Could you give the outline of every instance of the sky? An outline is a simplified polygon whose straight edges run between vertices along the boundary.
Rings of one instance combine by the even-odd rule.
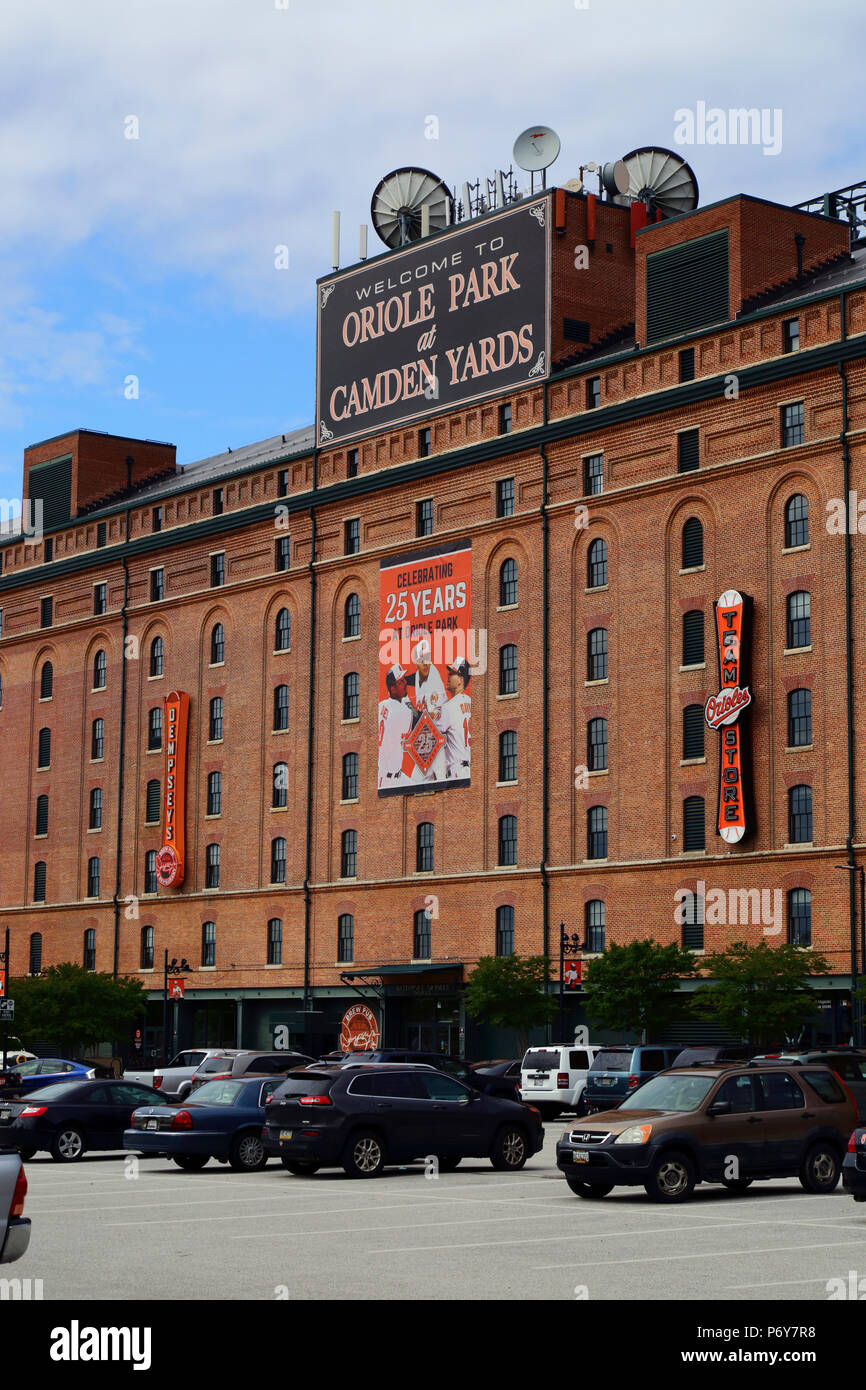
[[[315,278],[331,270],[331,212],[342,211],[342,264],[358,260],[358,224],[370,222],[370,196],[383,175],[404,164],[430,168],[453,188],[511,164],[513,140],[531,123],[553,126],[563,144],[548,180],[562,184],[589,160],[609,160],[648,143],[674,148],[690,162],[699,180],[701,205],[743,191],[790,204],[866,178],[859,64],[866,26],[863,0],[729,0],[721,6],[690,0],[332,0],[2,0],[0,24],[0,499],[20,497],[23,447],[77,427],[174,442],[182,464],[307,424],[314,416]],[[772,143],[681,145],[683,111],[698,112],[704,107],[766,109]],[[370,228],[369,254],[385,250]]]

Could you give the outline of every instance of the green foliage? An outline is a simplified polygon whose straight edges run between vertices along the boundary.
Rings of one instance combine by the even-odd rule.
[[[127,977],[114,978],[111,974],[86,971],[81,965],[66,962],[47,968],[41,977],[20,977],[10,982],[9,996],[15,1000],[15,1031],[26,1040],[50,1041],[66,1054],[73,1049],[94,1050],[101,1044],[126,1035],[135,1019],[144,1013],[147,995],[140,981]]]
[[[470,1016],[493,1025],[511,1028],[516,1032],[520,1053],[526,1050],[530,1029],[547,1023],[557,1010],[556,999],[543,992],[549,973],[549,960],[543,956],[527,956],[511,955],[502,957],[484,957],[479,960],[466,987],[466,1007]]]
[[[772,947],[764,939],[755,947],[737,941],[723,951],[706,955],[701,962],[702,967],[714,980],[696,990],[693,1002],[695,1011],[762,1048],[789,1038],[794,1040],[816,1007],[816,994],[805,982],[807,976],[828,973],[829,965],[822,956],[787,943]]]
[[[590,962],[585,987],[585,1000],[588,1017],[596,1026],[611,1030],[641,1033],[645,1041],[657,1035],[682,1008],[679,980],[695,973],[694,956],[676,943],[661,945],[648,937],[625,945],[610,944],[599,958]]]

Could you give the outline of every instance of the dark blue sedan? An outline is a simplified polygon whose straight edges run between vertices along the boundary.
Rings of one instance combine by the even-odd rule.
[[[80,1063],[54,1057],[50,1058],[35,1058],[16,1065],[10,1065],[4,1070],[0,1067],[0,1095],[25,1095],[56,1082],[93,1080],[96,1076],[96,1070]]]
[[[262,1141],[266,1099],[283,1083],[283,1076],[215,1080],[204,1084],[182,1106],[148,1105],[137,1109],[132,1116],[132,1126],[124,1132],[123,1147],[138,1153],[168,1154],[181,1169],[201,1170],[212,1157],[228,1163],[235,1171],[254,1172],[264,1168],[269,1158]]]

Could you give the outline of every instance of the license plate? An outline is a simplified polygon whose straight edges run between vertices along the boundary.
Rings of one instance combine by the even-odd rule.
[[[573,1154],[573,1161],[577,1163],[585,1163],[589,1162],[589,1158],[590,1156],[588,1150],[575,1150]]]
[[[601,1086],[611,1086],[615,1084],[613,1078],[599,1078],[598,1083]]]
[[[158,1127],[158,1121],[154,1119],[148,1119],[145,1124],[145,1128],[148,1130],[156,1130]]]
[[[6,1120],[10,1119],[11,1115],[11,1109],[4,1109],[0,1111],[0,1120]]]
[[[293,1131],[289,1130],[281,1130],[279,1135],[280,1141],[287,1140],[291,1140]]]

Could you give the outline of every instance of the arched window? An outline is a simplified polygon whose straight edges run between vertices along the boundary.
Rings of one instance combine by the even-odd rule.
[[[212,920],[202,923],[202,935],[201,962],[202,966],[209,967],[215,966],[216,925]]]
[[[210,651],[210,665],[216,665],[224,663],[225,659],[225,632],[224,627],[221,623],[217,623],[212,630],[211,634]]]
[[[703,797],[692,796],[684,799],[683,804],[683,849],[687,851],[705,850],[706,846],[705,817],[705,803]]]
[[[51,759],[51,731],[47,726],[39,730],[37,749],[37,769],[43,769],[49,767]]]
[[[587,815],[587,859],[606,859],[608,851],[608,814],[606,806],[600,805],[589,808]]]
[[[417,826],[416,835],[416,872],[432,872],[434,868],[434,824],[429,822],[422,822]]]
[[[96,969],[96,934],[95,929],[90,928],[85,930],[83,944],[83,967],[85,971],[94,972]]]
[[[273,768],[272,795],[272,809],[287,807],[288,779],[288,764],[282,761],[276,763]]]
[[[511,956],[514,952],[514,908],[510,905],[501,905],[496,912],[496,956]]]
[[[38,932],[33,932],[30,937],[29,950],[29,967],[28,972],[31,976],[40,974],[42,967],[42,947],[43,943],[42,934]]]
[[[607,679],[608,675],[608,631],[604,628],[596,628],[588,631],[587,642],[587,679],[591,681]]]
[[[278,965],[282,963],[282,942],[283,924],[280,918],[271,918],[268,923],[267,946],[267,965]]]
[[[164,643],[162,637],[158,636],[152,640],[150,651],[150,669],[149,673],[151,677],[158,677],[163,675],[164,671]]]
[[[355,593],[351,593],[346,600],[344,614],[344,638],[351,638],[359,637],[361,632],[361,608],[360,597]]]
[[[705,756],[705,730],[704,707],[700,704],[693,704],[683,707],[683,733],[682,756],[684,760],[699,759]]]
[[[414,913],[413,922],[413,960],[427,960],[431,958],[432,951],[431,936],[431,916],[427,909],[420,909]]]
[[[34,867],[34,901],[39,902],[44,902],[46,898],[47,865],[45,861],[37,861]]]
[[[341,878],[351,878],[357,876],[357,831],[353,829],[342,831],[341,840]]]
[[[209,711],[209,741],[214,742],[223,740],[223,697],[215,697],[210,700]]]
[[[807,688],[798,688],[788,693],[788,747],[804,747],[812,744],[812,691]]]
[[[355,719],[360,717],[359,672],[349,672],[344,677],[343,719]]]
[[[516,560],[509,558],[501,564],[499,579],[499,607],[515,606],[518,602],[518,570]]]
[[[91,760],[101,760],[104,756],[104,719],[98,718],[92,723],[91,750]]]
[[[587,587],[591,589],[605,586],[608,582],[608,554],[606,541],[599,537],[592,541],[588,549],[587,576]]]
[[[811,644],[811,626],[810,595],[808,591],[795,591],[787,597],[787,648],[792,649],[806,647]]]
[[[516,782],[518,777],[517,764],[517,733],[513,730],[504,730],[499,737],[499,758],[498,781],[503,782]]]
[[[809,515],[808,502],[805,496],[801,494],[794,494],[788,500],[785,506],[784,516],[785,526],[785,548],[793,548],[807,545],[809,541]]]
[[[147,824],[158,823],[160,818],[161,804],[161,788],[159,779],[150,779],[147,784],[146,791],[146,797],[145,820]]]
[[[587,753],[588,767],[590,771],[600,771],[608,769],[608,721],[604,718],[596,718],[588,722],[587,729]]]
[[[351,752],[344,755],[342,761],[342,799],[345,801],[358,799],[358,781],[359,761],[357,752]]]
[[[140,933],[140,970],[152,970],[154,963],[154,926],[143,926]]]
[[[282,837],[276,837],[272,840],[271,851],[271,883],[286,883],[286,840]]]
[[[682,662],[683,666],[699,665],[705,660],[705,654],[704,633],[705,629],[704,610],[691,610],[683,614],[683,643]]]
[[[279,731],[287,730],[289,726],[289,689],[288,685],[283,684],[276,687],[274,691],[273,731]]]
[[[703,549],[703,527],[701,521],[695,517],[691,517],[685,523],[682,533],[682,569],[698,568],[704,564]]]
[[[606,903],[602,900],[594,899],[587,902],[584,909],[586,950],[590,953],[599,953],[605,950],[606,913]]]
[[[103,792],[101,788],[97,787],[91,789],[89,800],[89,828],[93,830],[98,830],[102,828],[103,806]]]
[[[683,949],[690,950],[704,950],[704,898],[693,891],[683,892],[681,908],[682,928],[681,938]]]
[[[340,963],[350,962],[354,961],[354,917],[350,914],[341,914],[338,919],[338,951],[337,958]]]
[[[40,699],[49,699],[53,697],[53,663],[49,660],[42,665],[40,679]]]
[[[218,888],[220,883],[221,851],[219,843],[211,843],[206,848],[206,865],[205,888]]]
[[[220,771],[213,771],[208,774],[207,785],[207,816],[218,816],[222,814],[221,796],[222,792],[222,775]]]
[[[49,800],[47,794],[42,794],[37,798],[36,809],[36,835],[46,835],[48,831]]]
[[[276,619],[275,640],[275,651],[284,651],[290,649],[291,629],[290,613],[286,607],[279,611]]]
[[[500,818],[498,824],[498,865],[503,866],[517,865],[517,817],[509,814]]]
[[[499,695],[508,695],[517,693],[518,683],[517,645],[513,644],[505,644],[500,648],[499,667]]]
[[[95,655],[93,669],[93,689],[101,689],[105,688],[107,680],[107,660],[105,651],[100,649]]]
[[[787,896],[788,918],[788,943],[796,946],[811,947],[812,941],[811,891],[802,887],[789,890]]]
[[[811,843],[813,839],[813,803],[812,786],[801,784],[790,788],[788,795],[789,799],[789,843]]]
[[[156,706],[149,709],[148,722],[148,750],[153,751],[162,748],[163,711],[161,706]]]
[[[86,896],[89,898],[98,898],[100,894],[100,859],[95,856],[89,858],[88,864],[87,885],[87,892]]]

